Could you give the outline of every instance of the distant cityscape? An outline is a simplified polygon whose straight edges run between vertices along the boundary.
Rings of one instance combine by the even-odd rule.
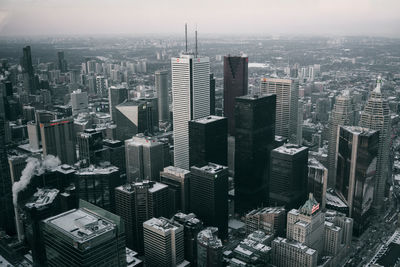
[[[0,266],[166,266],[233,267],[400,266],[400,39],[373,37],[235,36],[204,36],[188,31],[186,24],[181,36],[160,38],[155,36],[68,37],[2,38],[0,45]]]

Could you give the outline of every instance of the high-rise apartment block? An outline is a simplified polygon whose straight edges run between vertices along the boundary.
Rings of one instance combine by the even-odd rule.
[[[72,165],[76,162],[76,157],[75,142],[76,138],[74,132],[74,126],[72,118],[64,118],[66,119],[53,120],[49,122],[40,123],[40,129],[42,144],[43,152],[44,156],[53,155],[59,157],[62,163]]]
[[[275,95],[262,96],[252,95],[241,96],[236,98],[235,117],[235,133],[235,165],[235,212],[240,213],[244,213],[255,208],[268,205],[268,195],[270,150],[272,150],[275,138],[275,109],[276,99]]]
[[[338,135],[337,146],[337,168],[336,191],[349,207],[349,217],[354,218],[354,234],[358,235],[362,233],[368,225],[374,196],[375,186],[375,175],[377,168],[377,163],[379,144],[379,132],[365,128],[346,126],[340,126]]]
[[[375,175],[375,187],[373,208],[377,211],[382,211],[385,190],[386,182],[388,179],[389,168],[390,133],[391,117],[389,111],[389,104],[387,98],[386,100],[381,91],[381,81],[378,77],[376,88],[371,93],[363,112],[361,113],[360,126],[379,131],[379,143],[377,165],[377,171]]]
[[[248,94],[248,56],[231,56],[229,55],[224,57],[224,116],[228,118],[228,129],[229,135],[235,135],[235,128],[236,130],[235,121],[235,107],[236,97],[244,96]]]
[[[172,75],[173,120],[174,150],[174,166],[189,170],[189,139],[188,122],[192,120],[208,116],[210,112],[210,79],[209,75],[210,71],[210,63],[208,57],[197,57],[196,55],[184,54],[179,57],[171,59]]]
[[[263,78],[261,81],[261,94],[276,94],[276,112],[275,131],[276,135],[284,137],[289,139],[293,143],[297,143],[298,127],[298,97],[299,85],[298,80],[292,79]]]
[[[306,191],[307,187],[307,179],[308,169],[307,165],[308,159],[308,148],[302,146],[290,144],[286,144],[271,151],[271,163],[270,186],[270,190],[269,195],[271,204],[284,205],[288,210],[299,206],[307,199],[307,195]]]
[[[197,215],[205,224],[207,226],[214,226],[218,227],[219,235],[222,239],[226,239],[228,235],[228,171],[227,167],[211,163],[200,166],[191,166],[190,194],[191,200],[190,205],[191,211]]]
[[[206,117],[190,121],[189,122],[189,165],[193,166],[197,164],[204,164],[208,162],[212,162],[221,165],[227,166],[228,140],[228,134],[227,132],[228,122],[227,118],[215,116],[208,116]]]
[[[168,186],[163,184],[151,181],[142,181],[144,182],[129,183],[125,185],[115,188],[116,206],[116,214],[120,216],[125,221],[126,237],[126,243],[128,247],[140,253],[143,253],[143,222],[153,217],[168,216]]]

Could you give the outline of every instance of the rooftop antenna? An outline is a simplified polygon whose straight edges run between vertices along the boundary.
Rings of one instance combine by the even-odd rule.
[[[197,26],[196,24],[195,37],[195,58],[197,58],[198,50],[197,35]]]
[[[187,54],[187,43],[188,45],[187,38],[187,23],[185,23],[185,51]]]

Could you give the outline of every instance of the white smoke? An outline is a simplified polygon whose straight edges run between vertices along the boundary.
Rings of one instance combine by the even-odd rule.
[[[14,206],[17,206],[18,197],[18,193],[26,189],[30,182],[32,177],[35,175],[42,175],[46,170],[50,170],[55,167],[61,164],[59,158],[52,155],[48,155],[42,160],[35,158],[27,158],[27,164],[23,171],[19,181],[13,183],[12,189],[13,193],[13,200]]]

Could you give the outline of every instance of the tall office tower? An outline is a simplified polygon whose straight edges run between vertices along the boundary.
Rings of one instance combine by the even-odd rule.
[[[32,65],[31,46],[27,46],[23,48],[23,50],[22,67],[24,79],[24,86],[25,90],[29,93],[34,93],[36,89],[35,87],[34,76],[34,70]]]
[[[99,97],[107,97],[108,95],[108,83],[107,79],[103,76],[96,76],[96,92]]]
[[[256,209],[251,211],[245,215],[246,233],[249,234],[255,231],[261,230],[261,231],[278,236],[283,236],[285,228],[286,213],[284,207],[268,207]]]
[[[104,153],[103,142],[103,136],[102,132],[92,129],[88,129],[77,134],[77,139],[79,155],[79,159],[85,167],[86,166],[98,164],[102,161],[104,157],[102,157]]]
[[[173,220],[184,226],[184,238],[185,260],[190,262],[192,266],[197,266],[197,238],[198,234],[203,228],[203,223],[197,218],[195,214],[192,213],[188,214],[180,213],[174,214]]]
[[[197,267],[221,267],[223,259],[222,256],[222,244],[221,239],[218,238],[218,228],[214,227],[209,227],[198,233],[197,239]]]
[[[106,139],[104,140],[103,141],[103,147],[107,149],[109,157],[108,161],[113,165],[119,168],[122,174],[126,172],[125,147],[124,142],[118,140],[114,140]]]
[[[227,167],[211,163],[205,165],[191,166],[190,195],[191,199],[190,204],[191,211],[197,215],[205,224],[207,226],[218,226],[220,239],[227,239],[228,235],[228,171]]]
[[[307,167],[308,159],[308,148],[302,146],[287,144],[272,150],[271,155],[270,191],[269,195],[271,204],[284,205],[287,210],[298,207],[307,199],[307,183],[308,165]]]
[[[359,235],[365,230],[369,222],[369,216],[372,210],[371,208],[375,192],[375,173],[377,169],[377,164],[379,145],[379,132],[367,128],[344,126],[340,126],[338,135],[337,146],[337,169],[336,190],[339,195],[345,202],[349,208],[349,217],[354,218],[354,234]]]
[[[336,97],[334,107],[331,113],[329,124],[329,130],[328,155],[328,188],[334,188],[336,183],[336,171],[337,135],[339,126],[347,126],[353,124],[352,116],[353,112],[351,99],[349,95],[349,91],[346,90],[343,94]]]
[[[222,165],[227,166],[228,140],[228,122],[227,118],[215,116],[211,115],[200,119],[189,121],[189,165],[192,166],[198,164],[204,164],[208,162],[211,162]]]
[[[43,234],[45,243],[48,266],[126,266],[125,237],[124,228],[124,224],[119,217],[97,207],[88,205],[90,208],[82,207],[68,211],[47,219],[43,221]]]
[[[266,78],[261,79],[261,94],[276,94],[276,124],[275,131],[276,135],[282,136],[289,139],[293,143],[297,143],[297,139],[298,111],[298,97],[299,85],[298,80],[294,79],[284,79]]]
[[[80,113],[88,112],[88,97],[87,92],[83,92],[79,89],[75,91],[74,90],[71,94],[71,98],[72,110],[73,115],[77,115]]]
[[[248,94],[248,57],[243,55],[244,56],[231,56],[229,55],[224,57],[224,116],[228,118],[228,134],[234,136],[235,134],[235,102],[236,97],[244,96]]]
[[[293,209],[288,212],[287,218],[287,222],[286,237],[290,240],[294,240],[300,242],[309,247],[318,251],[318,255],[322,257],[323,246],[324,248],[324,242],[323,238],[321,238],[324,234],[325,219],[325,215],[320,209],[319,204],[313,197],[312,193],[309,193],[309,199],[298,209]]]
[[[78,198],[86,201],[104,209],[111,212],[115,212],[115,188],[121,185],[120,178],[120,173],[118,168],[114,166],[100,167],[96,167],[90,166],[92,167],[80,169],[74,173],[76,183]]]
[[[96,81],[96,77],[92,75],[87,75],[86,78],[86,82],[88,89],[89,94],[93,95],[97,94]]]
[[[167,122],[170,120],[169,115],[169,100],[168,79],[168,71],[166,70],[160,70],[155,72],[155,86],[157,91],[158,105],[158,117],[160,122]]]
[[[117,139],[124,141],[129,138],[139,133],[151,132],[152,122],[148,120],[151,115],[151,109],[149,109],[146,101],[140,100],[129,100],[131,101],[126,101],[116,106],[116,118],[114,118],[115,122],[117,126]]]
[[[146,180],[159,181],[160,179],[160,172],[164,167],[164,144],[158,141],[154,138],[141,135],[137,135],[125,141],[125,150],[126,164],[127,180],[130,182]]]
[[[209,83],[210,63],[208,57],[197,57],[197,55],[183,54],[180,57],[171,59],[172,71],[172,88],[173,110],[173,125],[174,147],[174,166],[189,170],[189,138],[188,121],[208,116],[210,111],[210,87]]]
[[[129,183],[115,188],[116,204],[116,214],[120,216],[125,221],[126,239],[127,248],[128,247],[140,253],[143,253],[143,222],[153,217],[167,216],[168,206],[168,186],[163,184],[152,181],[142,181],[144,182]]]
[[[348,217],[344,214],[336,211],[331,210],[327,210],[325,214],[325,218],[326,222],[330,222],[339,227],[343,230],[342,233],[342,242],[346,247],[350,247],[352,242],[353,232],[353,219]]]
[[[44,156],[53,155],[59,157],[62,163],[72,165],[76,162],[75,139],[76,139],[75,134],[73,128],[73,118],[67,118],[65,119],[53,120],[49,122],[40,123],[40,129],[42,144],[43,152]]]
[[[64,57],[64,51],[58,51],[57,54],[58,64],[58,68],[61,72],[62,73],[67,72],[67,62]]]
[[[371,93],[363,112],[361,114],[360,126],[375,130],[379,130],[379,144],[377,168],[377,172],[375,175],[375,187],[373,207],[376,212],[381,212],[382,210],[384,197],[385,187],[388,180],[388,174],[390,166],[389,162],[390,138],[390,127],[391,123],[388,100],[384,98],[383,94],[381,92],[381,80],[378,79],[376,88]]]
[[[170,209],[168,213],[168,217],[170,217],[178,211],[181,211],[186,213],[189,212],[190,204],[190,197],[189,193],[190,187],[190,171],[185,170],[177,167],[171,166],[167,166],[160,174],[160,182],[164,184],[168,185],[169,197],[169,205]]]
[[[292,241],[282,237],[278,237],[271,242],[272,252],[272,258],[271,262],[273,266],[282,267],[288,267],[286,266],[295,267],[301,267],[305,266],[310,267],[316,267],[318,259],[318,252],[315,250],[297,241]]]
[[[30,121],[34,121],[35,119],[35,108],[31,106],[23,106],[23,110],[22,114],[24,119],[26,119],[24,120],[28,122]]]
[[[146,260],[146,266],[154,267],[163,266],[190,266],[189,262],[185,261],[184,256],[184,227],[180,224],[161,216],[160,218],[153,218],[144,222],[143,224],[144,238],[144,249]]]
[[[126,87],[122,86],[111,86],[109,89],[109,106],[111,118],[114,122],[116,119],[116,106],[122,103],[126,100],[128,99],[128,91]]]
[[[216,115],[216,111],[215,100],[216,102],[215,95],[215,88],[216,80],[213,74],[214,73],[210,73],[210,115]]]
[[[312,193],[317,202],[322,204],[321,205],[322,210],[324,210],[326,205],[326,193],[327,189],[328,171],[319,161],[314,158],[308,158],[308,173],[307,192]]]
[[[272,95],[266,96],[249,95],[236,98],[235,117],[236,136],[235,137],[235,213],[244,213],[255,208],[268,205],[269,164],[270,160],[270,152],[273,147],[275,136],[275,106],[276,96]]]
[[[25,205],[24,207],[25,235],[27,241],[32,251],[33,266],[46,266],[47,261],[43,235],[42,230],[41,221],[50,217],[58,214],[62,211],[60,210],[59,195],[59,190],[55,189],[38,189]]]
[[[5,133],[4,118],[0,115],[0,227],[10,234],[15,233],[14,210],[12,200],[12,184],[11,182],[9,166],[7,158],[7,152],[5,142]]]
[[[93,73],[92,74],[96,72],[96,60],[87,60],[86,64],[87,66],[87,73],[89,74]]]

